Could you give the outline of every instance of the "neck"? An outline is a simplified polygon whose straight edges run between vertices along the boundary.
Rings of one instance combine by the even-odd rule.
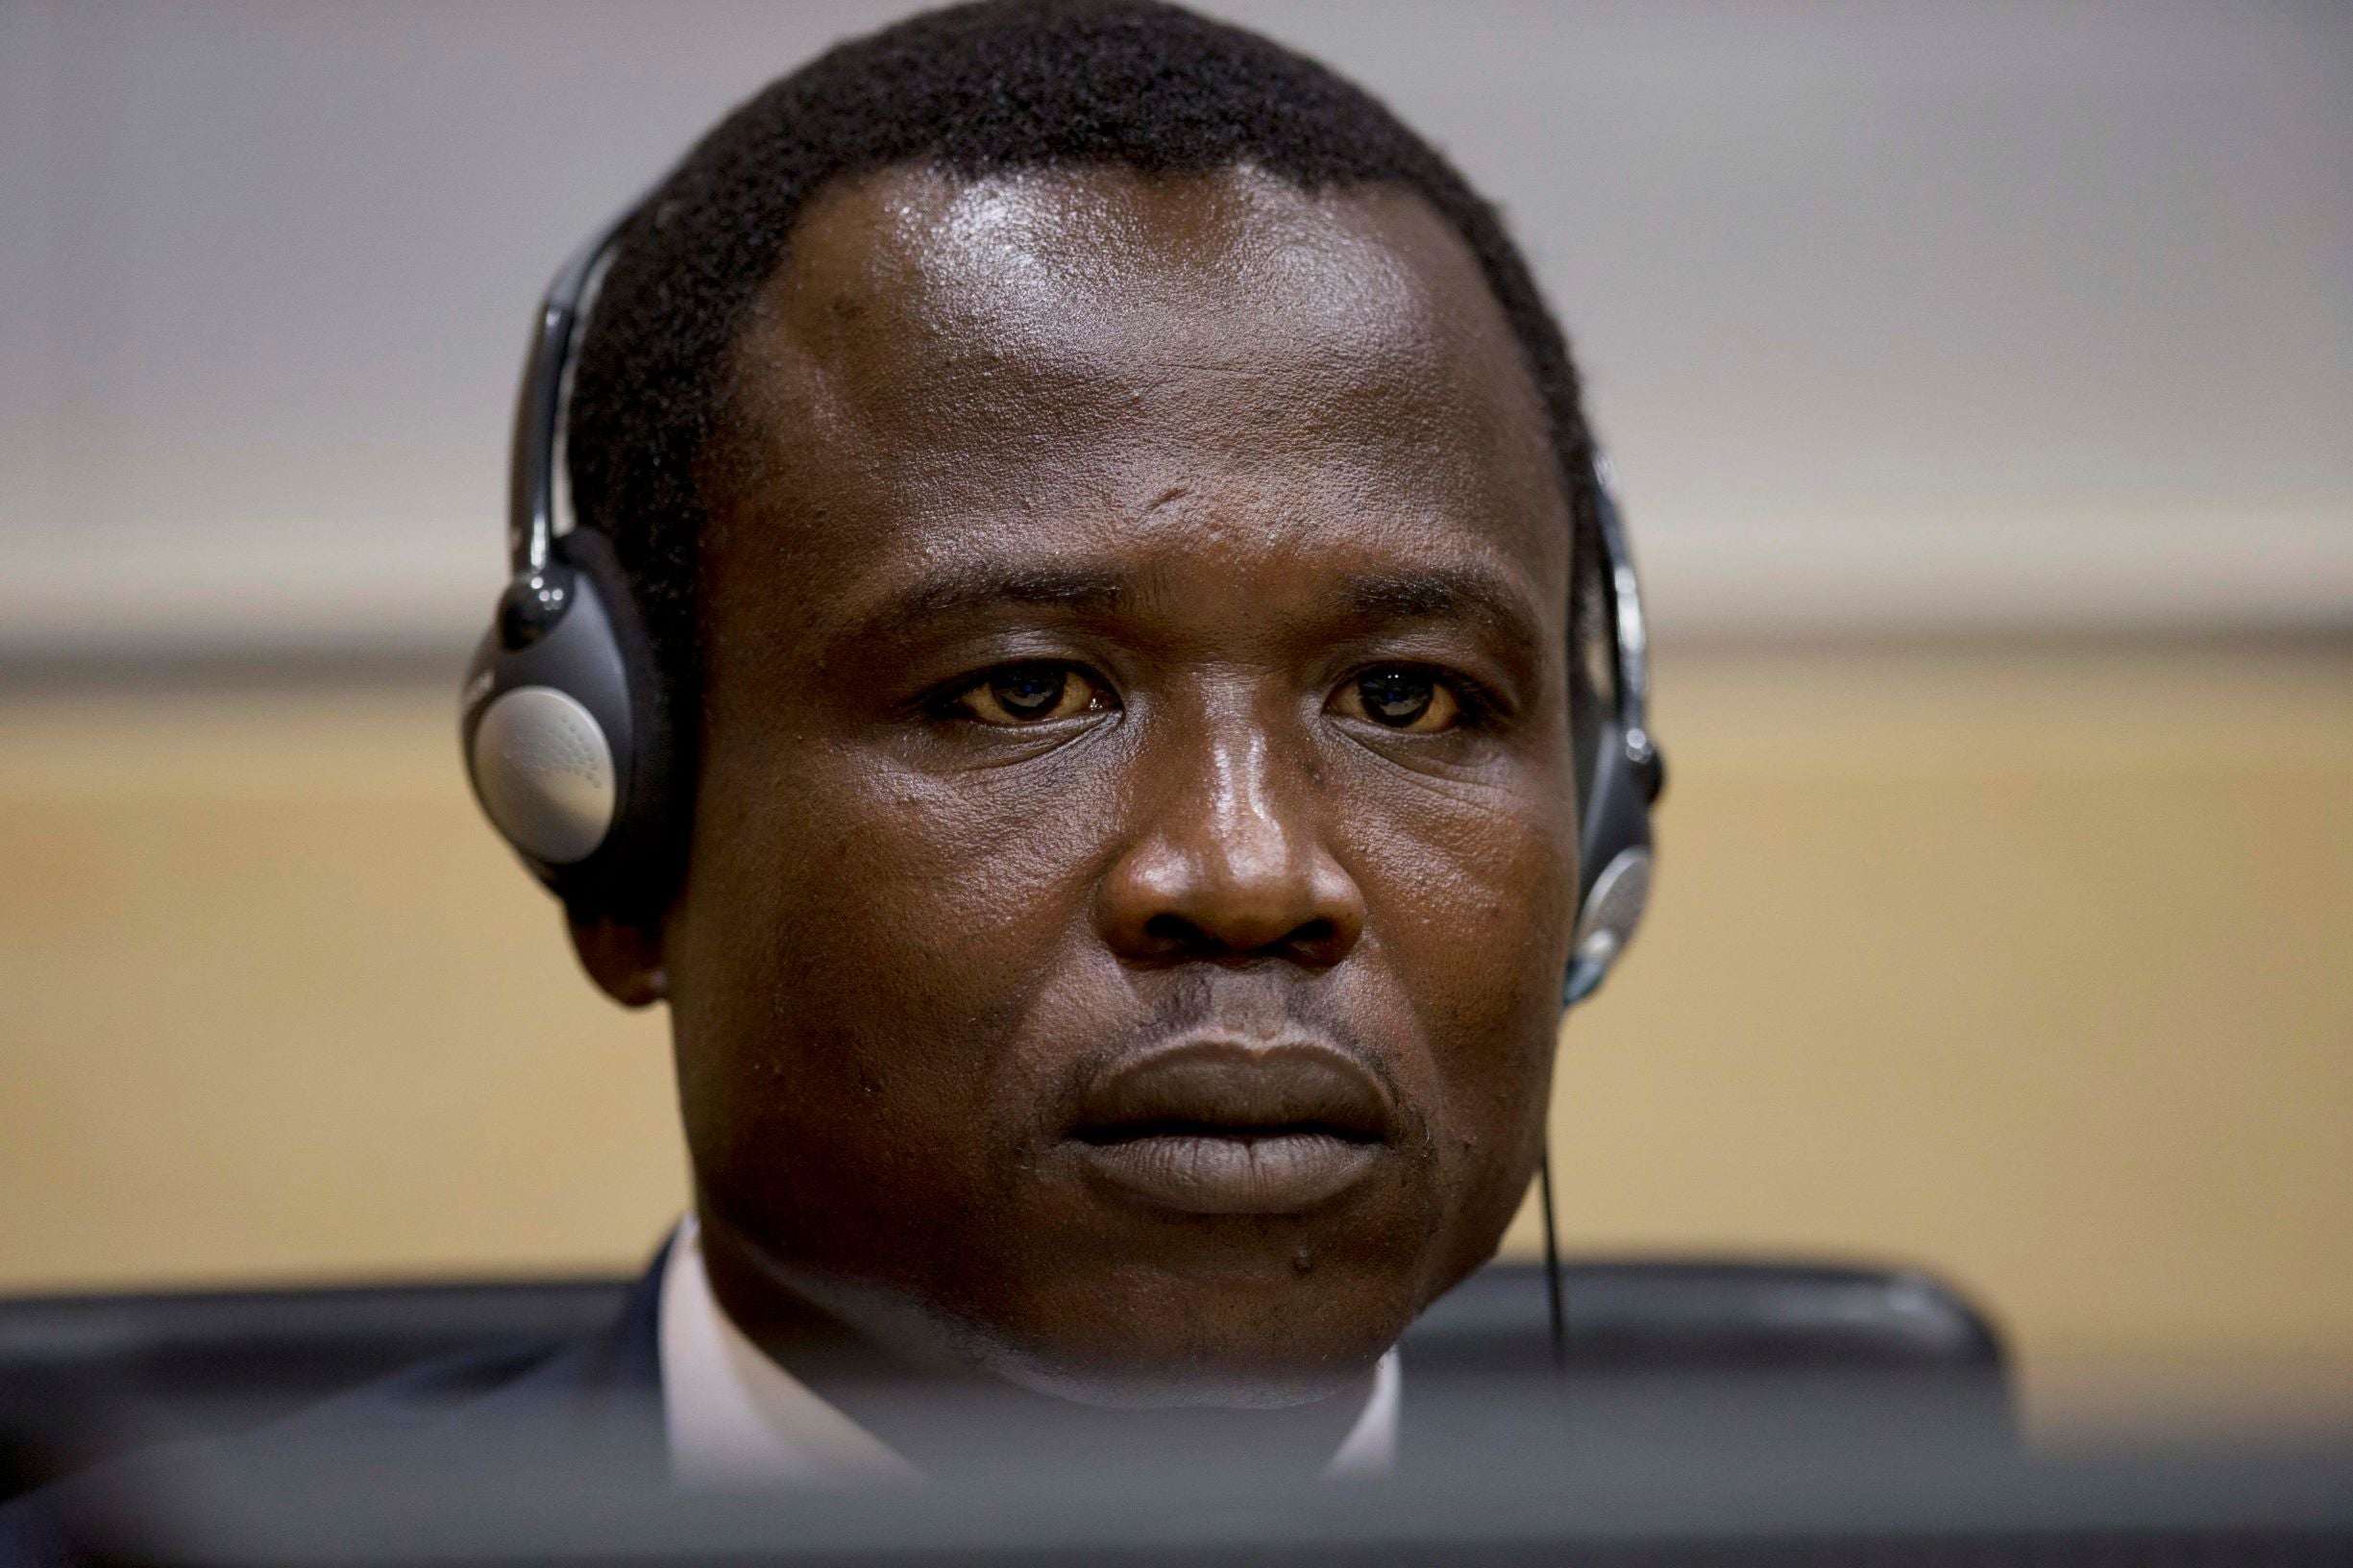
[[[1148,1482],[1239,1481],[1257,1483],[1311,1479],[1326,1470],[1366,1410],[1376,1389],[1375,1368],[1318,1400],[1274,1408],[1188,1406],[1137,1409],[1090,1406],[1019,1386],[938,1350],[927,1354],[861,1331],[728,1245],[720,1245],[706,1225],[702,1253],[717,1303],[748,1338],[805,1386],[929,1476],[944,1480],[1019,1476],[1027,1484],[1058,1471],[1099,1477],[1123,1471]]]

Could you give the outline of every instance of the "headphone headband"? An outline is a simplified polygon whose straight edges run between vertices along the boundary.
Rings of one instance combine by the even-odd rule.
[[[1649,671],[1647,630],[1638,579],[1614,491],[1614,470],[1597,450],[1592,470],[1612,661],[1611,706],[1604,720],[1591,780],[1581,780],[1581,879],[1579,918],[1563,990],[1563,1006],[1573,1006],[1596,990],[1633,936],[1647,904],[1654,861],[1649,812],[1664,789],[1664,761],[1648,725]]]
[[[520,390],[510,450],[508,547],[510,574],[518,579],[551,565],[555,532],[554,502],[570,380],[584,307],[611,255],[620,231],[640,208],[633,206],[599,231],[562,264],[543,296]]]
[[[1649,682],[1647,624],[1642,609],[1640,587],[1617,501],[1614,463],[1597,449],[1593,468],[1597,498],[1600,540],[1610,589],[1612,632],[1615,649],[1618,721],[1628,735],[1646,735]]]

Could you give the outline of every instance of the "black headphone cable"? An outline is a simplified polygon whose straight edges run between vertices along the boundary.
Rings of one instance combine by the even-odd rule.
[[[1565,1378],[1567,1371],[1567,1339],[1563,1282],[1556,1239],[1553,1187],[1550,1165],[1548,1135],[1539,1159],[1538,1177],[1542,1224],[1552,1359],[1556,1375]]]

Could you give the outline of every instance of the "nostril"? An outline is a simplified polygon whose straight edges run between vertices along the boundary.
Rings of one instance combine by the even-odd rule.
[[[1162,913],[1149,918],[1143,927],[1145,935],[1155,943],[1169,948],[1191,949],[1211,945],[1206,934],[1189,920],[1175,914]]]
[[[1283,939],[1282,945],[1297,951],[1320,951],[1329,947],[1337,940],[1337,927],[1331,919],[1318,918],[1302,923]]]
[[[1149,917],[1142,928],[1144,937],[1160,956],[1183,955],[1190,957],[1243,959],[1281,957],[1321,963],[1341,944],[1338,924],[1328,918],[1317,918],[1299,924],[1272,941],[1255,943],[1206,928],[1181,915],[1164,912]]]

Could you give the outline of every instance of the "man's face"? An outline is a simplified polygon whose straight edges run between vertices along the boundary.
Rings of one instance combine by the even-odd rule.
[[[1540,1149],[1577,852],[1565,666],[1570,526],[1537,399],[1475,260],[1431,208],[1389,189],[1312,196],[1249,171],[1167,179],[1091,169],[968,182],[903,168],[834,188],[809,208],[740,344],[702,576],[706,697],[689,874],[662,936],[685,1117],[716,1281],[733,1311],[757,1324],[766,1291],[811,1300],[879,1339],[1086,1400],[1278,1403],[1315,1397],[1362,1373],[1427,1302],[1490,1255]]]

